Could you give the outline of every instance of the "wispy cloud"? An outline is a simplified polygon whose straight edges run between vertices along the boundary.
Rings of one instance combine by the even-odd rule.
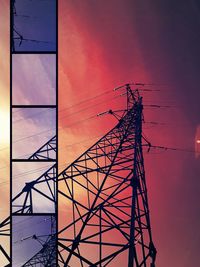
[[[33,54],[27,55],[28,54],[21,55],[17,54],[13,56],[12,84],[13,86],[13,104],[23,105],[38,104],[43,104],[41,105],[50,104],[56,104],[56,59],[55,55],[37,55]]]

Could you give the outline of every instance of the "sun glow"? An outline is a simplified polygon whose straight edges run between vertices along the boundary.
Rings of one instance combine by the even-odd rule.
[[[200,156],[200,125],[198,125],[196,130],[195,139],[195,154],[196,158],[199,158]]]
[[[8,144],[10,136],[10,129],[9,125],[10,125],[9,113],[5,111],[0,111],[0,126],[1,124],[0,133],[0,144]]]

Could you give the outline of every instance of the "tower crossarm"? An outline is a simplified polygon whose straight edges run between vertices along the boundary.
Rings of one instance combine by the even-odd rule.
[[[29,182],[26,182],[25,185],[22,189],[12,200],[13,213],[34,213],[34,211],[37,206],[38,201],[38,197],[44,201],[49,201],[47,202],[55,207],[53,207],[55,210],[56,200],[56,193],[57,167],[55,163],[53,166],[52,166],[46,171],[36,179]]]

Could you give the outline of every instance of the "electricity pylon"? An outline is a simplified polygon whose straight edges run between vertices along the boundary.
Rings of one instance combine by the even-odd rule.
[[[56,248],[56,221],[54,216],[51,216],[51,233],[48,237],[46,241],[42,245],[42,249],[35,255],[29,260],[24,264],[23,263],[22,267],[42,267],[40,266],[47,267],[57,267],[56,260],[57,257],[56,256],[57,249]],[[37,236],[34,235],[34,238],[37,242]]]
[[[40,266],[49,267],[57,267],[56,262],[56,239],[54,235],[48,242],[44,244],[42,249],[22,266],[23,267],[29,267],[27,266],[36,267],[42,267]]]
[[[25,42],[32,42],[36,44],[42,43],[45,44],[54,44],[53,42],[46,40],[38,40],[34,38],[28,38],[25,36],[24,36],[22,32],[18,30],[18,27],[16,27],[15,22],[16,17],[23,17],[28,19],[31,16],[27,15],[20,15],[17,13],[17,9],[16,7],[18,2],[21,2],[16,0],[11,0],[11,21],[11,43],[12,51],[14,52],[16,51],[16,47],[18,48]],[[28,11],[31,12],[31,10]],[[22,28],[23,30],[23,27]]]
[[[35,211],[38,201],[38,197],[43,199],[43,203],[45,201],[46,204],[53,206],[54,211],[55,211],[56,201],[56,189],[57,173],[57,169],[56,164],[55,164],[51,167],[36,179],[26,183],[24,187],[12,200],[12,203],[13,213],[23,214],[30,213],[35,213]]]
[[[41,197],[51,205],[53,205],[55,211],[56,201],[56,195],[57,167],[55,163],[52,167],[51,167],[41,175],[34,180],[26,183],[22,189],[17,195],[12,198],[13,213],[19,213],[23,214],[28,213],[34,213],[37,201],[36,198]],[[57,145],[57,138],[58,137],[54,136],[43,145],[26,160],[30,160],[41,161],[39,160],[51,161],[55,161],[56,157]]]
[[[57,140],[56,136],[54,136],[49,140],[44,144],[44,145],[31,155],[28,159],[31,160],[46,160],[50,161],[51,160],[55,160],[56,158],[57,144]]]
[[[127,102],[126,106],[123,110],[113,111],[111,110],[106,113],[112,114],[118,121],[117,125],[79,157],[62,172],[58,175],[58,181],[59,205],[65,205],[67,215],[59,222],[65,225],[58,231],[58,265],[68,267],[83,267],[87,266],[94,267],[103,267],[107,266],[112,267],[122,266],[133,267],[155,267],[156,250],[153,244],[150,222],[143,154],[143,146],[148,144],[143,144],[142,132],[143,116],[143,109],[142,98],[137,90],[132,90],[129,84],[124,87],[127,98]]]
[[[10,217],[5,218],[1,223],[0,221],[0,236],[2,237],[6,237],[10,238]],[[5,266],[3,267],[8,267],[12,266],[10,264],[10,257],[8,253],[7,253],[5,248],[4,246],[0,244],[0,251],[1,257],[2,257],[6,260],[8,264]]]

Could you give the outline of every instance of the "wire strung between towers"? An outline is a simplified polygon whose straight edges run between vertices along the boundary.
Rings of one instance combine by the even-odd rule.
[[[24,37],[23,33],[20,32],[17,28],[15,24],[15,18],[19,17],[20,18],[32,19],[36,19],[39,17],[33,16],[32,16],[24,14],[18,14],[17,11],[16,4],[17,0],[11,0],[12,2],[12,24],[11,22],[12,26],[12,48],[15,53],[16,43],[17,40],[19,48],[23,43],[24,42],[31,42],[39,44],[40,43],[46,44],[55,45],[55,43],[50,41],[44,40],[40,40],[32,38],[27,38],[26,36]]]

